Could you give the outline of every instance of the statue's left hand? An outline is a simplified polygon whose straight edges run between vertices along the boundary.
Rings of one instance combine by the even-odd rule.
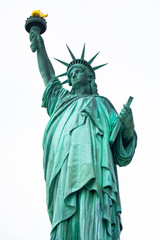
[[[36,28],[32,27],[32,29],[31,29],[29,37],[31,42],[31,47],[30,45],[32,52],[33,52],[37,51],[36,50],[41,48],[44,47],[44,42],[40,34],[38,33]]]
[[[122,105],[124,106],[119,115],[120,116],[118,116],[122,123],[124,128],[123,131],[123,136],[128,139],[130,139],[133,135],[134,128],[134,124],[132,112],[131,108],[126,105]]]

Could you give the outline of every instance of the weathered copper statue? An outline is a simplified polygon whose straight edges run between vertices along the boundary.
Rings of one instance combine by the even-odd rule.
[[[81,58],[77,59],[68,47],[72,60],[69,64],[63,61],[57,60],[67,66],[67,72],[61,75],[69,77],[65,82],[72,86],[71,92],[64,88],[56,75],[52,65],[47,55],[43,39],[37,30],[33,28],[30,30],[31,50],[37,52],[38,64],[40,72],[46,87],[43,97],[43,101],[42,106],[46,108],[50,118],[44,134],[43,143],[44,156],[43,161],[44,173],[46,184],[47,206],[50,220],[52,227],[50,240],[116,240],[120,239],[120,232],[122,228],[121,221],[121,208],[117,172],[117,165],[122,166],[128,165],[131,161],[135,151],[137,139],[134,127],[132,112],[127,103],[119,115],[111,103],[107,98],[100,96],[97,91],[97,86],[95,82],[95,70],[101,67],[92,67],[91,65],[97,54],[89,61],[84,60],[85,45],[82,52]],[[110,142],[110,136],[117,122],[122,122],[119,132],[114,141]]]

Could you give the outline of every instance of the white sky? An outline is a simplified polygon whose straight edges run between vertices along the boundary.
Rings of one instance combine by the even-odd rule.
[[[49,15],[47,19],[47,31],[43,34],[48,54],[58,75],[66,70],[64,66],[53,60],[53,56],[68,62],[71,60],[65,45],[67,43],[77,58],[80,56],[84,42],[86,43],[86,61],[99,51],[99,55],[92,65],[94,66],[108,62],[107,66],[96,71],[99,94],[109,98],[119,113],[130,95],[134,97],[132,106],[138,138],[138,146],[132,163],[124,168],[118,168],[122,208],[122,220],[124,227],[121,236],[121,240],[147,240],[159,238],[159,219],[160,213],[159,204],[160,200],[159,187],[160,180],[159,175],[160,160],[159,151],[160,147],[159,143],[160,129],[159,125],[160,119],[160,98],[159,94],[160,66],[160,4],[158,0],[83,0],[79,1],[73,0],[44,1],[40,0],[19,1],[15,0],[1,2],[1,26],[0,63],[1,67],[0,76],[0,101],[1,105],[0,142],[1,146],[0,157],[1,164],[0,173],[0,240],[48,240],[50,233],[50,225],[45,202],[45,184],[43,176],[42,155],[42,137],[48,118],[46,111],[41,106],[41,100],[44,89],[44,85],[39,73],[35,54],[31,52],[28,33],[24,29],[25,20],[33,10],[38,9]]]

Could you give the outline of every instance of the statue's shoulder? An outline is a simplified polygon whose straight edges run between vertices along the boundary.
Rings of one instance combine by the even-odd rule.
[[[105,105],[107,109],[112,109],[116,111],[113,105],[109,99],[103,96],[97,95],[95,96]]]

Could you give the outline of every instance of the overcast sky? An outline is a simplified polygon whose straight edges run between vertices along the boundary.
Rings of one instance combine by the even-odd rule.
[[[42,155],[42,138],[45,127],[49,119],[45,109],[41,108],[41,99],[45,88],[38,70],[36,54],[31,52],[30,48],[29,35],[24,28],[25,21],[34,9],[40,9],[43,13],[48,13],[47,22],[47,30],[43,35],[47,51],[55,69],[57,75],[66,71],[66,67],[53,60],[53,56],[67,62],[71,60],[65,44],[69,45],[76,57],[80,57],[84,42],[86,45],[86,52],[85,59],[88,60],[99,51],[101,52],[91,66],[106,63],[110,64],[96,71],[96,81],[98,86],[99,94],[108,98],[119,112],[130,95],[134,97],[131,107],[133,111],[138,139],[138,146],[132,163],[128,167],[118,169],[122,207],[122,221],[124,228],[121,235],[121,240],[147,240],[159,238],[159,220],[160,212],[159,208],[160,196],[159,192],[160,144],[159,138],[160,134],[160,88],[159,84],[160,78],[160,4],[158,0],[83,0],[79,1],[73,0],[44,1],[40,0],[19,1],[15,0],[1,2],[1,28],[0,61],[1,65],[0,78],[0,117],[1,121],[0,126],[0,159],[1,163],[0,174],[0,240],[48,240],[50,233],[50,226],[45,199],[45,184],[43,174]]]

